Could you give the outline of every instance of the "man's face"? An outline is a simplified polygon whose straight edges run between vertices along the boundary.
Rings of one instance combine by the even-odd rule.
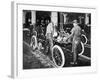
[[[77,26],[77,23],[73,23],[73,26]]]

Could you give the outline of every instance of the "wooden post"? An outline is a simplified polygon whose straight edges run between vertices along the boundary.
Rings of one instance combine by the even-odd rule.
[[[64,19],[62,11],[60,14],[60,29],[62,32],[63,28]]]
[[[86,13],[85,16],[85,24],[87,25],[89,22],[89,16],[88,15],[90,14]]]
[[[31,20],[32,24],[35,24],[36,22],[36,11],[31,11]]]
[[[58,16],[57,12],[51,12],[51,20],[54,24],[55,25],[57,26],[58,24]]]
[[[26,11],[23,10],[23,24],[25,24],[25,21]]]

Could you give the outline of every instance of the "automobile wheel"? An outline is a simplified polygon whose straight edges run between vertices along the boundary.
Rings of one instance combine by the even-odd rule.
[[[63,67],[65,63],[65,57],[63,51],[60,46],[56,45],[52,48],[52,58],[55,65],[59,68],[59,67]]]
[[[84,34],[80,35],[83,37],[81,39],[84,44],[88,43],[87,42],[87,38]]]
[[[78,54],[81,55],[84,53],[84,45],[82,41],[78,46]]]

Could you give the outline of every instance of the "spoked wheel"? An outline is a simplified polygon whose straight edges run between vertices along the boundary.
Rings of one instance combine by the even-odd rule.
[[[35,50],[37,46],[37,39],[35,35],[33,35],[31,39],[31,41],[30,46],[31,46],[33,50]]]
[[[84,34],[80,35],[83,37],[81,39],[84,44],[88,43],[87,42],[87,38]]]
[[[84,53],[84,44],[81,42],[80,42],[77,49],[78,49],[78,54],[81,55]]]
[[[55,65],[59,68],[59,67],[63,67],[65,63],[65,59],[64,54],[60,46],[56,45],[52,48],[53,53],[52,51],[52,58]]]

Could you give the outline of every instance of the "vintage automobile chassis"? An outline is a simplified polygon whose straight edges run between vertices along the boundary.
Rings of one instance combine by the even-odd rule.
[[[72,44],[70,43],[59,42],[55,39],[53,39],[53,43],[52,52],[50,53],[51,55],[51,59],[54,63],[56,66],[57,67],[64,67],[66,63],[67,67],[68,66],[70,65],[70,61],[71,63],[73,59],[72,60],[73,56],[72,49]],[[43,39],[37,38],[37,35],[33,35],[31,38],[31,42],[30,45],[33,49],[34,51],[36,48],[40,50],[42,47],[45,49],[45,54],[49,52],[49,46],[47,41],[45,40],[47,39]],[[79,52],[79,55],[82,55],[84,51],[84,44],[88,43],[87,42],[87,39],[85,35],[82,35],[83,38],[84,36],[85,41],[81,42],[80,44],[81,48]],[[45,42],[45,46],[44,44]]]

